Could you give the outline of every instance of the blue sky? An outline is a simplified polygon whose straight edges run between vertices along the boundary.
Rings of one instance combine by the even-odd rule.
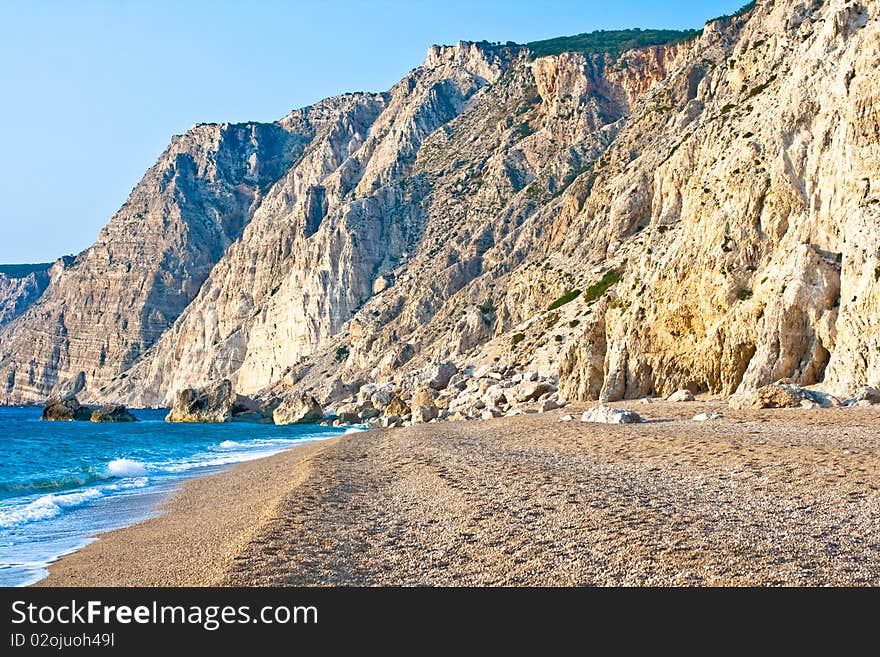
[[[3,229],[0,263],[48,261],[86,248],[175,134],[185,132],[194,122],[276,120],[290,110],[345,91],[386,89],[423,60],[427,45],[461,40],[528,41],[601,29],[633,27],[679,28],[698,27],[711,17],[735,11],[745,0],[487,1],[469,0],[423,1],[279,1],[119,0],[93,1],[0,0],[0,124],[3,128],[4,157],[0,158],[0,223]]]

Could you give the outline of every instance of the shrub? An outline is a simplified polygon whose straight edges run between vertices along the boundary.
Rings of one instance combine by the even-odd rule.
[[[337,362],[341,362],[345,360],[349,356],[350,352],[349,348],[344,345],[337,348],[335,354],[335,358]]]
[[[743,288],[739,290],[737,294],[737,298],[741,301],[745,301],[752,298],[753,294],[751,290]]]
[[[578,289],[573,289],[568,291],[549,305],[548,310],[555,310],[572,301],[583,293]]]
[[[545,40],[530,42],[526,44],[533,58],[560,54],[565,52],[604,53],[619,55],[625,51],[639,48],[683,42],[695,38],[700,34],[700,30],[648,30],[636,29],[622,30],[602,30],[570,36],[553,38]]]
[[[620,273],[615,270],[608,270],[598,282],[588,287],[584,294],[584,299],[588,304],[598,299],[613,285],[621,279]]]
[[[756,96],[766,90],[769,85],[775,80],[777,76],[773,74],[766,82],[756,86],[750,90],[746,97],[746,100],[750,99]]]
[[[517,126],[516,132],[520,138],[524,138],[530,136],[534,131],[528,122],[524,121]]]
[[[728,19],[741,16],[751,11],[756,6],[756,2],[754,1],[749,2],[743,6],[738,10],[731,15],[725,14],[711,19],[706,23],[718,20]]]
[[[515,333],[512,337],[511,349],[515,349],[518,344],[522,342],[525,338],[525,334],[521,333]]]

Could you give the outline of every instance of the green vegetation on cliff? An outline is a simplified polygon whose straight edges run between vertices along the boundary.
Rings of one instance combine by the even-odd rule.
[[[637,48],[670,44],[689,40],[699,35],[700,30],[661,30],[635,29],[605,31],[601,30],[577,35],[530,42],[526,44],[534,57],[556,55],[566,52],[603,53],[617,54]]]
[[[716,17],[706,22],[712,22],[712,21],[728,19],[741,16],[749,12],[754,9],[756,5],[756,1],[751,1],[742,6],[742,7],[732,14],[727,14]]]

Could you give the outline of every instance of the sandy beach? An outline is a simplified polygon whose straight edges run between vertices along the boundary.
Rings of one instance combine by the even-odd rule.
[[[54,564],[43,586],[356,585],[880,585],[880,409],[868,407],[842,409],[734,411],[717,402],[625,404],[615,406],[633,408],[651,422],[637,425],[606,425],[559,421],[560,416],[585,407],[478,422],[451,422],[363,432],[303,446],[184,484],[153,519],[102,535],[98,541]],[[720,421],[695,422],[689,418],[707,410],[724,414]]]

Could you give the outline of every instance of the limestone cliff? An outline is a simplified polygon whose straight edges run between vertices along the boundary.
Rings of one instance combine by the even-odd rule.
[[[358,97],[330,128],[316,138],[304,155],[268,193],[240,242],[232,246],[208,279],[197,298],[155,348],[112,393],[135,403],[166,403],[175,390],[221,378],[232,379],[238,392],[252,394],[281,377],[288,369],[339,332],[373,294],[375,279],[423,249],[425,227],[431,215],[432,180],[417,168],[424,139],[440,134],[450,121],[465,112],[474,95],[498,79],[524,52],[516,49],[461,44],[450,48],[432,48],[424,65],[413,71],[387,94]]]
[[[880,383],[880,1],[763,1],[742,15],[713,21],[692,41],[610,54],[564,53],[533,59],[525,47],[467,43],[430,49],[426,61],[387,93],[346,95],[293,114],[270,126],[202,126],[174,143],[101,236],[25,313],[0,329],[0,363],[8,403],[37,399],[64,386],[83,390],[85,398],[148,405],[168,404],[178,390],[228,378],[242,395],[308,389],[321,399],[340,395],[350,381],[410,380],[428,363],[451,359],[463,366],[490,363],[560,376],[560,393],[568,397],[616,399],[688,389],[726,395],[788,377],[841,395],[862,384]],[[194,162],[184,177],[177,157]]]
[[[176,137],[89,249],[78,255],[23,314],[0,329],[0,378],[4,385],[0,398],[8,404],[39,400],[54,392],[81,392],[89,399],[100,384],[130,367],[159,338],[194,297],[208,273],[232,241],[238,238],[269,186],[282,175],[307,139],[281,124],[199,125],[183,136]]]
[[[44,264],[42,265],[24,265],[0,266],[0,326],[2,326],[21,314],[41,295],[48,285],[50,275],[49,272],[51,265]]]
[[[613,303],[566,354],[576,361],[598,357],[595,340],[604,340],[602,396],[609,399],[687,388],[725,393],[752,388],[786,377],[843,395],[860,383],[880,381],[880,334],[876,328],[880,287],[880,159],[880,92],[880,3],[831,2],[760,2],[745,18],[709,25],[690,59],[649,96],[593,171],[593,188],[556,217],[557,230],[569,233],[557,243],[564,257],[616,268],[624,275],[613,291]],[[573,368],[568,387],[579,387],[583,369]]]

